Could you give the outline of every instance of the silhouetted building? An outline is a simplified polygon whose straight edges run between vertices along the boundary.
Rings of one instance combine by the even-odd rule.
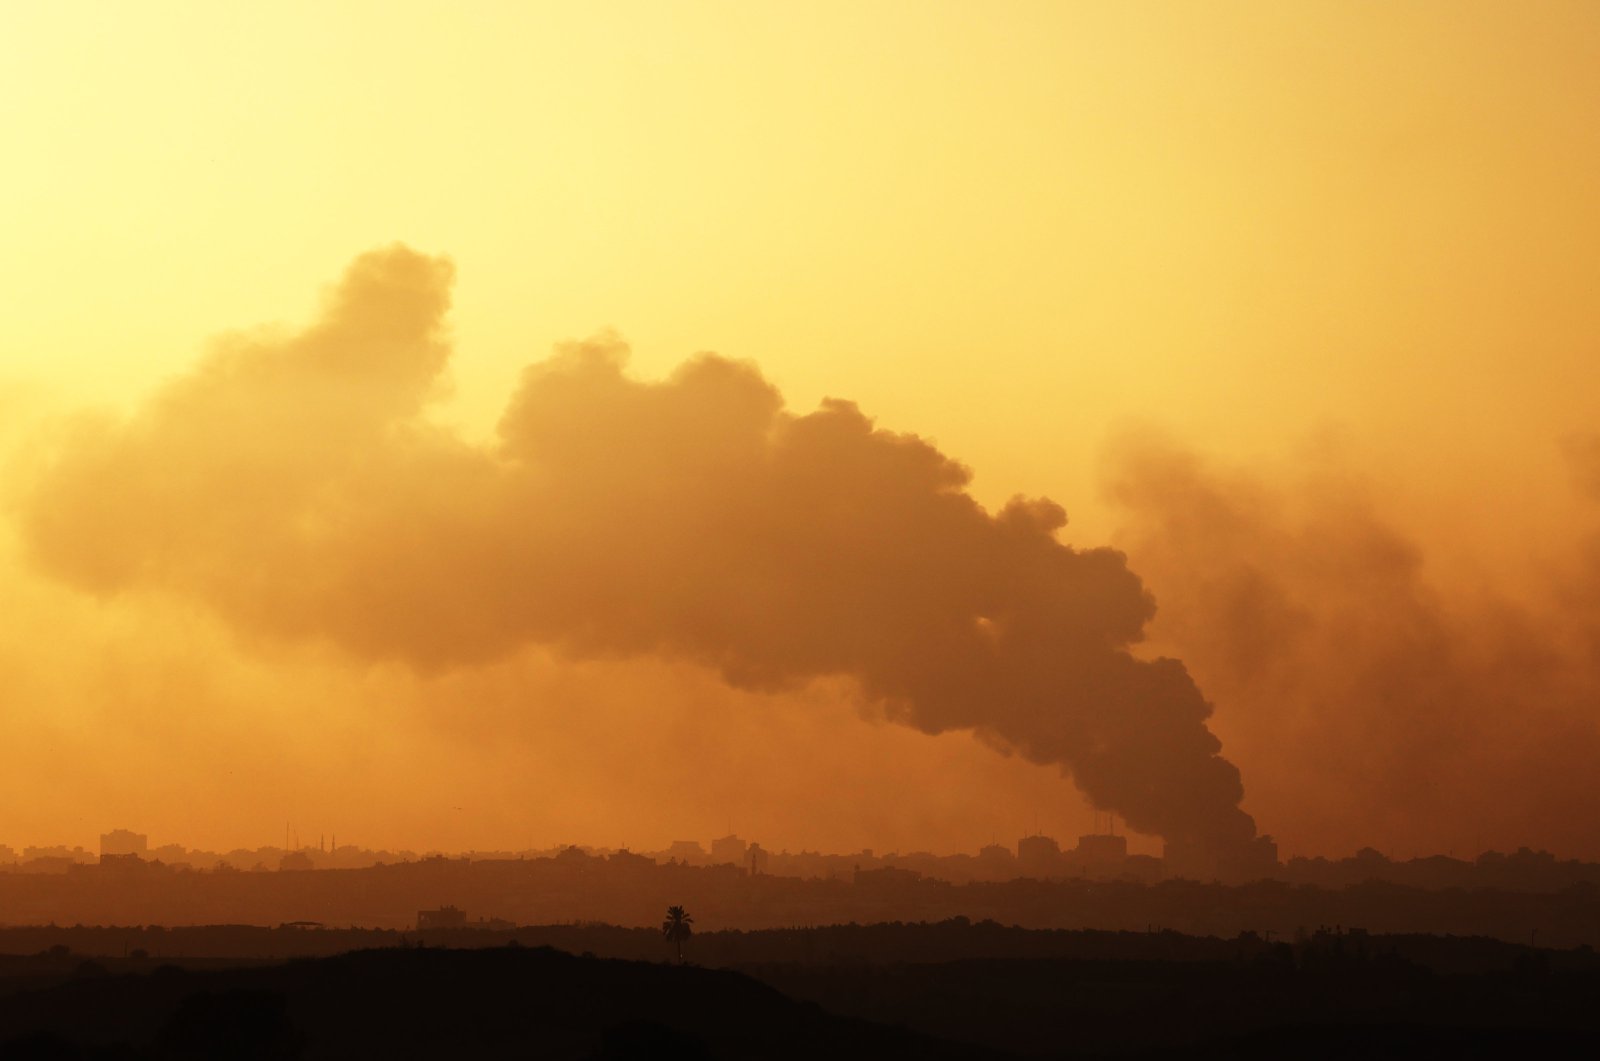
[[[67,848],[63,845],[41,846],[30,846],[23,848],[22,857],[25,862],[46,859],[64,860],[74,863],[91,864],[97,862],[97,856],[80,847]]]
[[[451,905],[432,910],[418,910],[416,925],[417,930],[462,928],[467,924],[467,913]]]
[[[1125,868],[1127,857],[1127,841],[1125,836],[1110,834],[1087,834],[1079,837],[1078,843],[1072,854],[1072,859],[1085,876],[1100,878],[1120,876]]]
[[[1223,855],[1221,865],[1224,881],[1245,882],[1279,877],[1282,868],[1279,862],[1277,845],[1270,835],[1260,835],[1247,842],[1228,849]]]
[[[761,875],[768,872],[769,856],[759,843],[752,843],[748,849],[749,869],[752,876]]]
[[[142,857],[148,852],[148,839],[146,835],[118,828],[100,836],[100,854],[103,858],[107,855],[136,855]]]
[[[148,860],[158,860],[168,864],[191,864],[191,859],[189,851],[179,844],[171,843],[148,849],[142,856]]]
[[[610,865],[624,868],[643,869],[656,866],[656,860],[652,858],[623,849],[612,853],[607,860]]]
[[[668,858],[692,865],[702,865],[706,860],[706,852],[699,842],[694,840],[677,840],[672,843],[666,853]]]
[[[711,850],[711,860],[713,864],[729,864],[741,866],[745,863],[748,849],[747,843],[735,835],[729,835],[712,841]]]
[[[1015,876],[1017,865],[1017,859],[1009,849],[999,844],[989,844],[980,849],[976,859],[982,876],[987,879],[996,880],[1008,880]]]
[[[1019,839],[1017,846],[1018,871],[1024,876],[1042,879],[1061,874],[1063,867],[1061,851],[1057,840],[1043,835],[1034,835]]]
[[[123,872],[127,873],[140,871],[150,865],[137,854],[133,853],[125,854],[102,854],[99,860],[99,868],[104,871]]]

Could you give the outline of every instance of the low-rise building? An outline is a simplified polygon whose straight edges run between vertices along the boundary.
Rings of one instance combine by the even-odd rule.
[[[418,910],[416,924],[417,930],[462,928],[467,924],[467,913],[450,904],[433,910]]]

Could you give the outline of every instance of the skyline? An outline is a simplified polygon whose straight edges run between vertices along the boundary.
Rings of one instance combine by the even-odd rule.
[[[302,834],[289,822],[286,841],[208,849],[158,835],[153,843],[148,834],[119,825],[85,844],[73,837],[51,843],[16,846],[0,840],[0,864],[18,866],[30,860],[66,858],[91,866],[104,856],[135,854],[145,862],[162,861],[181,868],[193,865],[188,856],[204,856],[224,860],[228,855],[269,853],[365,856],[392,855],[404,860],[440,858],[460,859],[550,857],[574,849],[600,858],[619,853],[654,856],[661,862],[678,856],[693,864],[716,865],[725,860],[747,869],[751,850],[786,859],[796,858],[901,860],[970,858],[1000,849],[1015,861],[1023,844],[1041,839],[1069,860],[1107,858],[1103,840],[1118,841],[1116,859],[1134,858],[1135,875],[1163,862],[1160,847],[1134,846],[1140,835],[1105,831],[1106,817],[1100,814],[1082,832],[1052,832],[1037,825],[1019,826],[1009,838],[998,837],[972,849],[881,849],[831,850],[789,846],[782,837],[757,838],[732,832],[721,835],[679,836],[664,845],[593,842],[575,837],[544,846],[528,845],[489,849],[444,849],[416,846],[370,846],[359,840],[324,831]],[[1278,857],[1280,868],[1303,862],[1358,862],[1375,858],[1394,865],[1441,859],[1470,866],[1485,857],[1522,858],[1543,864],[1596,865],[1588,860],[1525,846],[1509,850],[1486,848],[1480,851],[1382,850],[1368,845],[1358,850]],[[735,844],[745,853],[738,859],[722,859],[718,848]],[[196,869],[212,869],[211,863],[203,861]]]
[[[1600,17],[1587,5],[1179,5],[834,5],[811,17],[713,4],[479,7],[465,14],[351,3],[241,13],[182,3],[144,9],[12,8],[0,14],[0,134],[18,147],[0,188],[9,248],[0,263],[0,700],[5,706],[2,842],[16,848],[95,833],[112,808],[141,830],[223,850],[314,815],[373,846],[487,850],[575,842],[662,848],[682,835],[790,836],[795,848],[973,850],[1030,822],[1073,837],[1094,812],[1049,756],[1005,755],[963,715],[905,720],[844,671],[813,666],[804,681],[722,680],[716,652],[566,651],[502,633],[394,650],[407,635],[328,608],[266,615],[299,582],[263,552],[235,548],[275,515],[244,473],[219,486],[122,475],[120,501],[72,497],[62,463],[148,429],[229,349],[276,349],[315,329],[346,263],[400,243],[455,277],[393,301],[385,320],[435,319],[440,363],[402,427],[474,472],[529,370],[565,343],[627,343],[626,385],[662,391],[703,351],[762,381],[784,423],[854,402],[881,437],[907,437],[972,475],[961,488],[987,521],[1014,497],[1048,498],[1070,517],[1051,539],[1076,557],[1119,551],[1155,607],[1123,643],[1137,662],[1178,658],[1212,711],[1199,724],[1243,775],[1243,811],[1289,855],[1533,848],[1600,858],[1600,432],[1600,328],[1592,312],[1600,239]],[[235,409],[280,415],[246,438],[194,427],[213,451],[318,468],[343,413],[292,415],[266,392]],[[623,509],[607,545],[646,544],[667,519]],[[454,474],[442,465],[379,498],[403,510]],[[359,491],[312,515],[380,521]],[[416,591],[406,614],[444,624],[446,595]],[[163,514],[202,511],[225,516],[187,538]],[[367,554],[405,551],[374,529]]]

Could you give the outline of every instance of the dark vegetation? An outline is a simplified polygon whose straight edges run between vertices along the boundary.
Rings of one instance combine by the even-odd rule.
[[[971,1051],[907,1031],[831,1015],[735,972],[575,957],[542,947],[467,950],[392,948],[262,967],[197,972],[164,965],[147,974],[114,974],[81,965],[63,982],[11,991],[0,999],[0,1052],[9,1057],[164,1058],[233,1058],[686,1057],[970,1056]]]
[[[632,858],[594,858],[575,851],[554,859],[482,861],[443,858],[357,870],[209,873],[178,871],[137,861],[88,867],[57,875],[0,873],[0,918],[14,924],[274,924],[303,921],[404,930],[416,923],[418,911],[448,904],[467,912],[474,923],[531,924],[587,920],[640,927],[661,925],[662,910],[676,903],[696,912],[695,933],[730,926],[758,929],[793,925],[945,920],[959,916],[1036,928],[1143,930],[1151,924],[1190,934],[1232,937],[1247,929],[1281,938],[1324,924],[1360,924],[1375,932],[1479,935],[1559,946],[1600,945],[1600,884],[1581,879],[1553,891],[1517,891],[1498,886],[1428,888],[1373,879],[1329,888],[1269,879],[1236,886],[1176,879],[1150,884],[1122,881],[1024,879],[956,884],[896,870],[865,871],[849,879],[805,879],[744,872],[735,866],[698,867]]]
[[[974,959],[1124,960],[1154,962],[1223,962],[1285,944],[1301,954],[1342,935],[1365,953],[1393,955],[1442,974],[1509,970],[1533,954],[1562,972],[1600,969],[1600,958],[1591,947],[1542,948],[1485,937],[1414,934],[1374,934],[1330,925],[1299,935],[1272,937],[1249,931],[1230,937],[1195,936],[1154,928],[1141,931],[1041,930],[957,917],[942,921],[802,926],[778,929],[696,931],[685,944],[686,958],[701,966],[736,967],[767,963],[840,964],[932,963]],[[0,928],[0,977],[66,970],[63,956],[88,955],[116,971],[149,969],[166,963],[201,969],[346,953],[355,950],[422,945],[463,949],[505,946],[542,947],[628,960],[661,961],[673,955],[676,946],[661,930],[587,922],[492,929],[472,926],[416,931],[295,926],[214,925],[171,928],[160,926],[39,926]]]
[[[1600,1056],[1595,1003],[1600,1000],[1600,976],[1527,969],[1491,974],[1441,976],[1399,959],[1332,958],[1324,963],[1295,968],[1288,955],[1266,954],[1247,962],[1166,962],[1038,960],[984,960],[880,966],[757,966],[745,971],[795,998],[814,1001],[831,1012],[862,1016],[1025,1056],[1153,1054],[1246,1050],[1264,1056],[1304,1056],[1329,1042],[1363,1043],[1362,1056],[1416,1056],[1416,1047],[1459,1049],[1477,1042],[1511,1044],[1540,1057],[1562,1047],[1580,1056]]]
[[[1194,938],[1172,933],[1039,932],[958,921],[693,935],[678,966],[661,930],[567,925],[515,930],[513,937],[558,939],[581,958],[544,946],[506,945],[506,934],[464,929],[444,937],[476,948],[424,946],[415,933],[394,945],[314,959],[180,959],[89,952],[113,930],[55,930],[64,942],[38,953],[0,958],[0,1056],[86,1058],[556,1057],[1241,1057],[1600,1056],[1600,959],[1586,948],[1552,951],[1482,939],[1382,935],[1331,929],[1293,940]],[[270,937],[340,940],[346,933],[221,928],[193,931],[192,944]]]

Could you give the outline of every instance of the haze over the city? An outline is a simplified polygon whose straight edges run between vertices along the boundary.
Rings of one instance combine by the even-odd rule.
[[[775,849],[969,851],[1038,830],[1068,839],[1114,813],[1138,850],[1272,834],[1286,855],[1543,849],[1600,858],[1600,320],[1592,309],[1600,268],[1600,20],[1587,4],[957,5],[478,7],[473,14],[348,2],[325,6],[9,7],[1,12],[0,171],[0,730],[4,844],[85,844],[115,825],[215,851],[330,833],[372,849],[517,850],[572,842],[649,850],[735,831]]]

